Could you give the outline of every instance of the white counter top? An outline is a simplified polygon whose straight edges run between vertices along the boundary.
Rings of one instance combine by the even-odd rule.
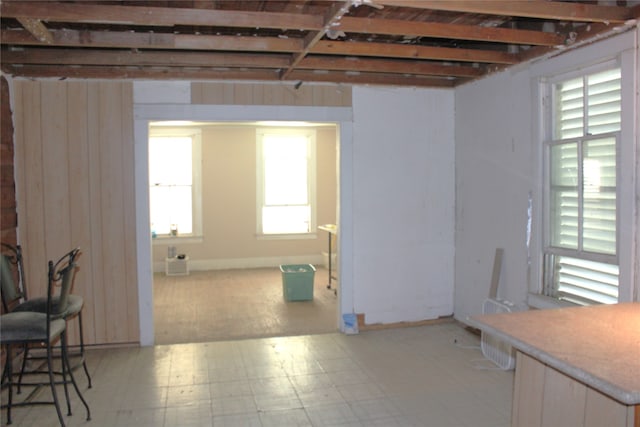
[[[469,324],[504,340],[520,351],[597,390],[626,405],[640,405],[640,303],[620,303],[622,304],[543,310],[535,310],[520,312],[473,316],[468,319]]]

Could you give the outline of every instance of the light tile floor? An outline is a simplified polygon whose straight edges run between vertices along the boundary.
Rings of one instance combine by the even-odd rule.
[[[87,422],[77,396],[73,397],[74,415],[66,418],[68,426],[171,427],[200,426],[367,426],[500,427],[509,425],[513,372],[500,370],[482,357],[478,337],[452,321],[428,326],[363,332],[358,335],[329,334],[192,344],[165,345],[152,347],[93,350],[88,353],[94,388],[86,390],[86,378],[80,370],[75,373],[92,411],[92,420]],[[52,406],[15,409],[13,425],[46,427],[59,425]],[[1,426],[7,421],[3,410]]]

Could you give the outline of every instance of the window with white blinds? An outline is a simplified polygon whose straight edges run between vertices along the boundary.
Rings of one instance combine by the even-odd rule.
[[[617,230],[617,200],[618,150],[621,120],[621,80],[620,69],[612,69],[559,82],[552,85],[552,109],[553,139],[547,142],[547,235],[545,255],[545,292],[549,295],[579,304],[614,303],[618,301]]]

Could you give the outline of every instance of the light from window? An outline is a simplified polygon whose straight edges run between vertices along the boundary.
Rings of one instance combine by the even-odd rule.
[[[150,219],[152,230],[159,235],[171,235],[174,227],[177,235],[193,233],[193,218],[192,214],[193,200],[193,194],[192,187],[193,183],[192,154],[193,145],[191,137],[173,136],[169,137],[149,137],[149,174],[150,196]]]
[[[284,132],[275,130],[270,132],[258,132],[258,137],[262,176],[261,187],[258,192],[262,199],[259,205],[262,234],[289,234],[310,233],[312,220],[310,166],[310,160],[312,148],[312,139],[309,135],[309,131],[301,132]]]

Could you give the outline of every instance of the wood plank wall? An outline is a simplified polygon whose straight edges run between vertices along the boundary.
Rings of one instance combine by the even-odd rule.
[[[61,256],[72,247],[80,246],[82,252],[73,292],[85,296],[83,315],[85,342],[89,344],[139,343],[139,332],[135,243],[135,215],[132,111],[133,107],[132,83],[115,82],[71,82],[14,80],[16,173],[20,243],[24,247],[27,284],[31,296],[45,293],[47,261]],[[72,343],[77,343],[76,322],[70,322]]]
[[[12,80],[9,88],[13,91],[15,138],[15,167],[20,243],[24,248],[26,273],[29,295],[37,295],[45,292],[47,260],[61,256],[72,247],[79,246],[82,250],[80,265],[73,291],[84,296],[85,306],[83,314],[85,343],[112,345],[139,342],[137,270],[136,262],[133,126],[133,82],[84,81]],[[192,82],[192,104],[351,106],[351,87],[338,85],[303,85],[296,89],[290,84],[224,83]],[[71,345],[78,342],[77,322],[70,322]]]
[[[0,239],[2,242],[14,245],[17,243],[17,220],[14,173],[13,121],[10,104],[9,87],[7,81],[3,75],[1,79],[0,96],[0,194]]]
[[[257,83],[236,83],[194,82],[191,86],[192,90],[191,94],[192,104],[231,105],[277,105],[310,106],[327,106],[350,107],[352,103],[352,93],[351,86],[337,85],[311,85],[301,84],[296,90],[295,85],[288,83],[263,84]]]

